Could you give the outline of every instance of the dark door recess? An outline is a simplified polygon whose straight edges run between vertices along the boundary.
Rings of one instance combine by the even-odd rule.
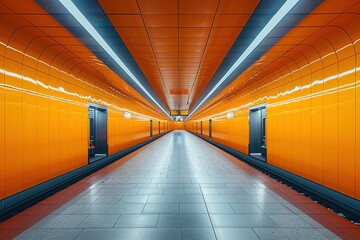
[[[108,154],[107,131],[107,107],[91,103],[89,103],[88,106],[89,130],[89,140],[88,155],[89,163],[91,163],[107,156]]]
[[[202,120],[200,123],[200,135],[202,135]]]
[[[151,140],[153,135],[152,126],[152,120],[150,120],[150,138]]]
[[[265,130],[266,124],[266,104],[256,106],[252,107],[249,111],[250,138],[249,141],[249,154],[252,156],[264,161],[266,161],[266,128]]]
[[[209,138],[212,139],[212,119],[209,119]]]
[[[158,121],[158,132],[160,135],[160,121]]]

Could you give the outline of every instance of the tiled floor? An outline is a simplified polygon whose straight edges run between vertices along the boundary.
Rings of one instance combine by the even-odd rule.
[[[181,131],[174,131],[144,148],[90,176],[0,225],[0,238],[11,238],[20,233],[17,239],[136,239],[202,239],[206,240],[221,239],[355,239],[359,236],[359,228],[283,185],[187,132]]]

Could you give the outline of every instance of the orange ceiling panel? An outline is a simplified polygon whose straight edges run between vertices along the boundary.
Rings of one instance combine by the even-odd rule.
[[[153,37],[152,39],[151,37],[151,42],[153,46],[158,46],[156,45],[164,46],[169,45],[178,46],[179,44],[179,39],[177,38],[160,37]]]
[[[209,38],[201,37],[190,37],[184,38],[186,37],[182,37],[178,39],[180,40],[179,41],[181,46],[188,46],[186,45],[193,46],[205,46],[208,39]]]
[[[181,38],[201,37],[208,38],[211,28],[180,28],[179,30],[179,34]]]
[[[141,13],[144,14],[172,14],[176,15],[178,12],[178,3],[177,1],[165,0],[150,0],[152,1],[146,0],[138,0],[139,5]]]
[[[217,13],[221,15],[224,14],[242,15],[247,14],[252,14],[252,11],[253,13],[255,7],[257,6],[258,2],[253,0],[221,0],[219,4],[218,11]]]
[[[121,15],[123,16],[115,15],[110,15],[108,16],[114,27],[118,28],[119,27],[142,27],[144,26],[141,15]]]
[[[122,15],[131,14],[139,14],[140,12],[138,7],[137,0],[129,0],[125,1],[117,1],[117,3],[113,5],[113,1],[103,1],[101,5],[102,5],[102,7],[108,14],[109,15],[114,13],[115,14],[124,14]]]
[[[144,74],[165,105],[172,109],[188,109],[192,101],[197,99],[217,69],[258,4],[260,0],[208,0],[205,5],[203,0],[137,0],[137,10],[133,1],[129,1],[129,7],[121,1],[100,0],[99,2],[115,28]],[[175,92],[180,94],[171,94]]]
[[[119,34],[121,34],[125,36],[140,37],[146,38],[147,37],[147,33],[145,29],[143,28],[139,28],[133,27],[135,28],[127,27],[125,28],[116,28],[117,32],[119,32]]]
[[[210,38],[213,38],[217,36],[225,37],[236,38],[241,30],[243,29],[239,28],[226,28],[220,27],[222,28],[213,28],[210,35]]]
[[[146,31],[148,32],[148,36],[151,38],[156,37],[167,37],[172,38],[170,37],[178,38],[179,34],[178,33],[178,29],[176,28],[155,28],[151,27],[153,28],[147,28]],[[122,36],[121,34],[120,36]]]
[[[179,27],[181,28],[188,27],[201,28],[206,27],[210,28],[212,26],[213,18],[214,20],[214,15],[180,15],[179,18]]]
[[[250,15],[217,15],[215,18],[213,27],[214,26],[215,27],[223,28],[221,27],[232,28],[240,28],[244,27],[248,20],[249,16]]]
[[[179,14],[192,14],[201,15],[203,14],[214,15],[216,12],[219,2],[218,0],[207,0],[206,2],[206,6],[204,6],[204,0],[182,0],[180,1],[179,2]]]
[[[146,25],[146,27],[171,27],[175,28],[178,27],[178,16],[176,15],[166,15],[160,14],[162,15],[143,15],[144,20]]]

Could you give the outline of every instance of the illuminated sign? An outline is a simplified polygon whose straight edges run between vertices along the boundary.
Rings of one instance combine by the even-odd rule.
[[[231,112],[227,113],[227,119],[233,119],[234,117],[234,112]]]
[[[180,110],[180,116],[188,116],[189,112],[188,110]]]
[[[179,115],[179,111],[177,110],[170,110],[170,115],[173,116],[178,116]]]
[[[124,112],[124,118],[126,119],[130,119],[131,117],[131,113],[129,112]]]

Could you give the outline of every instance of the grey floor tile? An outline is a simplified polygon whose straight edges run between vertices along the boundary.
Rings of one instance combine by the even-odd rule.
[[[101,196],[99,195],[91,195],[89,196],[84,196],[79,199],[76,203],[93,203]]]
[[[196,188],[200,189],[200,185],[199,184],[189,183],[185,183],[184,185],[183,183],[184,189],[187,189]]]
[[[74,214],[82,208],[85,204],[83,203],[76,204],[76,203],[74,204],[68,204],[64,205],[53,212],[51,213],[54,214],[66,214],[71,215],[69,214]]]
[[[269,240],[289,239],[290,240],[323,240],[327,239],[327,238],[316,230],[311,228],[254,228],[254,230],[260,238],[260,239]]]
[[[53,229],[41,240],[72,240],[76,238],[80,233],[83,229],[72,229],[66,228],[68,229]]]
[[[40,224],[39,228],[75,228],[88,216],[86,215],[54,215],[55,217],[47,221],[46,219],[43,223],[44,224]]]
[[[124,203],[120,203],[118,204],[114,204],[110,209],[108,212],[110,214],[140,214],[142,211],[144,207],[144,204],[136,204]]]
[[[110,228],[114,227],[115,224],[118,219],[119,219],[120,215],[90,215],[77,227],[82,228]]]
[[[144,189],[144,190],[147,189],[155,189],[157,188],[157,184],[137,184],[136,187],[137,188],[141,189],[139,190]]]
[[[268,214],[268,215],[278,226],[283,228],[286,227],[300,227],[298,228],[307,227],[311,227],[311,226],[295,214]]]
[[[163,189],[168,188],[184,188],[184,184],[180,183],[175,184],[173,183],[164,183],[162,184],[158,184],[157,187],[160,188],[165,188]]]
[[[80,209],[75,213],[78,214],[89,214],[87,215],[96,214],[104,214],[108,212],[109,210],[113,205],[114,204],[99,204],[93,203],[95,204],[86,204]]]
[[[175,195],[150,195],[148,199],[147,203],[203,203],[204,201],[202,195],[177,195],[173,194]]]
[[[139,190],[140,189],[132,188],[116,188],[116,184],[113,189],[107,189],[98,191],[97,194],[101,195],[102,196],[119,196],[127,194],[127,195],[132,194],[137,194]]]
[[[277,226],[267,215],[263,214],[211,214],[210,216],[214,227],[220,228],[224,228],[229,227],[229,228],[244,227],[277,227]]]
[[[138,191],[138,195],[159,195],[163,194],[163,189],[153,188],[142,188]]]
[[[153,227],[153,228],[157,226],[158,216],[159,215],[150,215],[146,214],[144,215],[122,215],[118,220],[115,225],[115,227],[130,228],[142,228]]]
[[[241,239],[252,240],[258,240],[259,238],[252,228],[215,228],[216,236],[217,236],[217,240],[237,240]]]
[[[184,194],[184,189],[182,188],[165,188],[163,194]]]
[[[158,223],[158,227],[162,227],[169,228],[173,227],[190,228],[206,228],[211,227],[211,225],[209,217],[207,214],[163,214],[165,215],[160,215]]]
[[[120,196],[101,196],[94,202],[95,204],[98,203],[111,203],[113,204],[118,203],[123,196],[122,195]]]
[[[191,187],[193,188],[184,188],[184,193],[187,194],[201,195],[202,193],[200,188],[196,187]]]
[[[202,193],[205,194],[214,194],[214,195],[218,194],[217,190],[215,189],[217,188],[201,188]]]
[[[236,203],[238,202],[237,198],[233,195],[204,195],[204,196],[206,203]]]
[[[180,213],[187,213],[194,214],[203,213],[207,213],[206,205],[205,204],[187,203],[181,203],[180,206]]]
[[[277,214],[291,214],[292,212],[292,211],[282,204],[267,203],[263,203],[261,204],[257,204],[257,205],[264,213]]]
[[[113,229],[86,229],[80,233],[80,235],[75,239],[80,240],[115,240],[113,239],[140,240],[144,239],[149,240],[169,240],[167,239],[176,240],[181,240],[181,228],[115,228]]]
[[[241,204],[230,204],[233,209],[235,213],[239,214],[250,213],[263,213],[261,209],[255,204],[248,204],[245,203]]]
[[[179,213],[179,204],[175,203],[165,204],[155,204],[147,203],[144,208],[143,211],[144,214],[156,213],[163,214]]]
[[[182,231],[182,239],[185,240],[216,240],[216,237],[213,228],[183,228]]]
[[[127,195],[122,198],[121,199],[119,203],[146,203],[147,199],[148,199],[148,195],[136,195],[130,196],[132,195]]]
[[[230,188],[232,189],[226,188],[216,188],[217,193],[221,195],[232,195],[247,194],[244,190],[240,189],[236,189]]]
[[[229,205],[231,204],[207,204],[207,206],[209,213],[229,213],[233,214],[235,213],[231,206]]]
[[[226,185],[222,183],[219,184],[218,182],[218,184],[214,183],[200,183],[201,188],[226,188]]]

